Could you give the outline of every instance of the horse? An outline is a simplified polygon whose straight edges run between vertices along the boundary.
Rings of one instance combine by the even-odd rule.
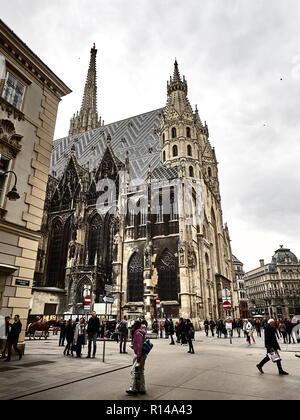
[[[50,327],[53,322],[51,321],[44,322],[42,321],[36,321],[31,324],[28,325],[28,334],[30,341],[32,336],[35,340],[36,339],[35,336],[36,331],[42,331],[42,335],[38,338],[44,337],[46,341],[49,335],[49,331]]]

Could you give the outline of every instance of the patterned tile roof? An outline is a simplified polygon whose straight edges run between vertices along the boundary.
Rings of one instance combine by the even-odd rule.
[[[147,176],[149,168],[153,169],[162,166],[160,162],[160,147],[158,130],[160,126],[160,118],[163,108],[162,108],[109,124],[93,130],[60,139],[54,141],[50,169],[50,175],[54,171],[57,177],[61,176],[71,156],[71,149],[74,144],[75,148],[75,155],[80,165],[88,167],[90,171],[98,167],[107,145],[107,136],[111,134],[111,146],[114,153],[122,162],[125,162],[126,153],[128,150],[130,166],[130,175],[131,179],[139,178],[144,180]]]

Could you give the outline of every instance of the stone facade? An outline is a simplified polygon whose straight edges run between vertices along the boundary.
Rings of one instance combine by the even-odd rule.
[[[143,315],[149,320],[157,315],[156,298],[160,298],[163,310],[160,316],[191,318],[196,325],[207,317],[218,318],[224,315],[222,304],[222,289],[230,289],[232,301],[236,301],[232,258],[228,228],[223,226],[217,162],[215,152],[210,143],[208,126],[202,123],[197,110],[193,111],[187,97],[187,81],[179,75],[178,62],[174,62],[174,71],[167,88],[167,105],[163,108],[134,117],[55,141],[47,190],[38,261],[35,276],[35,285],[42,288],[55,287],[66,290],[68,302],[64,310],[76,313],[84,313],[84,291],[89,289],[94,304],[100,302],[105,292],[105,284],[113,287],[114,314],[119,318],[125,313]],[[115,194],[110,195],[110,190],[104,186],[111,181],[115,187]]]
[[[17,177],[17,188],[20,198],[16,201],[9,201],[7,194],[14,185],[14,174],[10,172],[0,178],[0,314],[12,316],[19,313],[24,329],[26,324],[40,236],[40,230],[43,214],[44,202],[47,185],[53,137],[58,105],[62,96],[71,92],[65,84],[0,20],[0,44],[1,68],[3,77],[0,81],[0,174],[9,171],[14,171]],[[20,338],[21,343],[24,339],[24,330]]]
[[[244,277],[245,273],[243,269],[243,263],[240,261],[233,255],[233,262],[235,274],[237,291],[240,316],[243,318],[248,318],[249,315],[248,310],[248,302],[247,293],[245,288],[245,284]]]
[[[260,315],[273,318],[289,318],[294,315],[300,315],[300,263],[296,256],[288,249],[282,246],[276,250],[271,262],[267,264],[261,258],[259,267],[246,273],[244,279],[249,302],[249,311],[250,315]]]

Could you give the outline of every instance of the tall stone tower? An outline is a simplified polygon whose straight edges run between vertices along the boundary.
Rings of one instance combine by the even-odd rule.
[[[176,59],[174,66],[174,71],[173,76],[167,84],[167,92],[168,96],[167,103],[162,116],[160,131],[161,153],[161,161],[166,167],[182,166],[186,176],[192,178],[202,178],[201,169],[201,136],[204,136],[208,133],[200,120],[197,109],[194,113],[187,97],[188,88],[184,75],[181,79]]]
[[[97,50],[94,44],[91,50],[90,62],[85,86],[84,91],[82,103],[80,111],[75,116],[75,113],[73,117],[70,122],[69,136],[80,133],[97,128],[101,126],[101,117],[98,121],[97,102],[97,77],[96,62]]]

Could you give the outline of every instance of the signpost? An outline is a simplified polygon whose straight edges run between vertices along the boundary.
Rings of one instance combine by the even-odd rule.
[[[157,297],[156,302],[156,307],[157,315],[161,313],[161,305],[160,301],[161,302],[159,297]]]
[[[231,310],[232,306],[231,307],[231,302],[227,301],[225,301],[224,300],[223,305],[224,310],[229,311]]]
[[[84,309],[85,311],[89,311],[91,307],[91,303],[92,301],[91,296],[87,295],[84,299]]]
[[[103,300],[105,303],[105,318],[107,315],[107,305],[110,304],[112,305],[114,302],[114,297],[112,296],[105,296],[104,295]],[[106,324],[105,326],[104,336],[103,347],[103,364],[105,361],[105,354],[106,336]]]

